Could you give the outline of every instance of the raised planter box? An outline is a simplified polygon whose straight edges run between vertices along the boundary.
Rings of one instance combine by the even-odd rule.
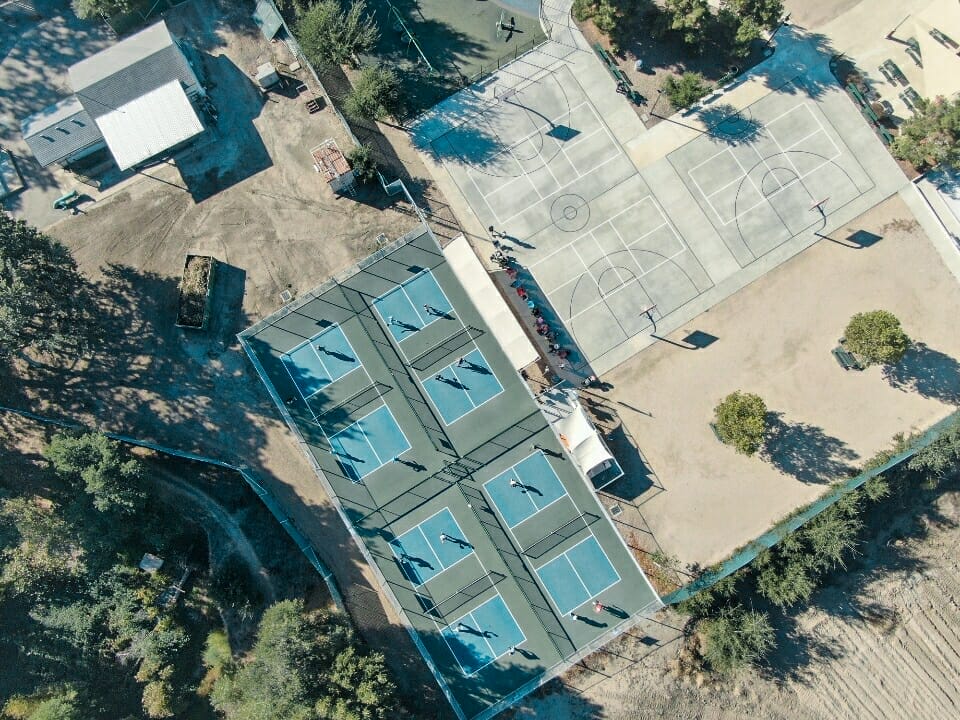
[[[182,278],[179,289],[178,313],[176,323],[177,327],[193,329],[204,329],[208,323],[211,293],[214,271],[217,261],[211,256],[187,254]]]

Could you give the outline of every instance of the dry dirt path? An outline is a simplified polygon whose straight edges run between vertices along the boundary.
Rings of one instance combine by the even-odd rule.
[[[251,576],[257,583],[267,605],[273,604],[277,598],[272,581],[266,568],[261,561],[256,551],[236,521],[223,507],[207,494],[184,481],[168,471],[151,464],[152,474],[151,478],[156,485],[160,495],[166,499],[174,506],[179,506],[181,514],[185,514],[183,503],[198,511],[194,519],[210,520],[216,526],[216,530],[207,522],[203,522],[202,526],[207,535],[210,549],[210,564],[212,568],[222,562],[231,552],[235,552],[247,566]],[[218,530],[228,542],[226,544],[211,535]]]

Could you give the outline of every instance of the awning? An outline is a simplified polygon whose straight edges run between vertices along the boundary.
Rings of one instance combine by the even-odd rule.
[[[442,250],[449,265],[483,319],[509,358],[514,368],[518,370],[537,360],[539,356],[516,318],[464,236],[460,235]]]

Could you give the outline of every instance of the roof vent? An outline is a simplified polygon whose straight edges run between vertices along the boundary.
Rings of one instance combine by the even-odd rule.
[[[75,124],[81,127],[85,127],[85,124],[79,120],[75,118],[71,121]]]
[[[64,128],[60,127],[55,128],[62,133],[69,136],[70,132]]]
[[[53,137],[43,134],[45,135],[41,135],[42,138],[50,142],[55,142],[55,140]]]

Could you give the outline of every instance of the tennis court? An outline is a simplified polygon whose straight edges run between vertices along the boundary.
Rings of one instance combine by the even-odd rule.
[[[446,507],[391,542],[391,546],[407,578],[417,586],[422,585],[467,557],[473,554],[473,547],[467,540],[465,534],[449,509]]]
[[[306,340],[282,356],[283,362],[302,398],[306,400],[319,391],[361,366],[354,350],[340,327],[335,325]]]
[[[390,410],[388,406],[384,405],[330,437],[329,441],[332,451],[347,476],[357,482],[409,450],[411,446]]]
[[[503,392],[503,388],[479,349],[475,349],[441,369],[433,375],[422,380],[423,385],[433,404],[437,409],[446,425],[450,425],[491,400]]]
[[[451,623],[442,632],[444,638],[465,675],[471,676],[504,655],[513,654],[526,639],[515,618],[499,594]]]
[[[511,529],[528,519],[566,495],[566,490],[544,454],[538,450],[496,477],[485,483],[484,487],[506,523]]]
[[[620,581],[619,575],[595,537],[591,535],[552,560],[537,569],[537,573],[546,587],[551,598],[560,613],[565,615],[575,611],[588,602],[599,600],[601,594]]]
[[[242,333],[241,341],[327,493],[336,497],[335,505],[387,597],[397,611],[458,718],[491,719],[542,680],[562,672],[593,648],[626,630],[660,605],[658,598],[577,466],[572,462],[520,376],[426,228],[419,228]],[[574,562],[583,562],[577,543],[594,536],[622,582],[603,591],[604,601],[620,609],[587,622],[559,613],[537,568],[567,552]],[[357,359],[358,370],[331,363],[318,347]],[[590,580],[591,568],[578,568],[591,589],[606,584],[606,575]],[[294,382],[289,355],[302,375],[319,379]],[[390,317],[418,328],[410,333],[397,331]],[[320,382],[346,371],[341,377],[319,388]],[[305,401],[298,389],[314,393]]]
[[[401,342],[440,319],[451,319],[452,306],[433,276],[431,272],[425,270],[375,300],[373,304],[394,338]]]

